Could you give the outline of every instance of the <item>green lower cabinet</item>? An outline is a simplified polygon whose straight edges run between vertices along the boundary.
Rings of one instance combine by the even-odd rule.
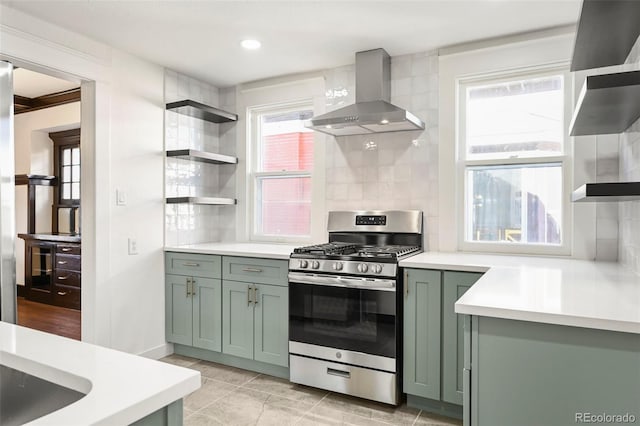
[[[167,274],[165,281],[166,332],[166,341],[217,351],[221,351],[222,326],[221,321],[221,281],[216,279],[202,278]]]
[[[224,280],[223,285],[223,332],[224,340],[222,348],[223,353],[279,366],[288,367],[288,287],[284,286],[248,283]]]
[[[223,353],[249,359],[253,359],[253,349],[254,309],[251,300],[251,289],[252,284],[232,281],[223,281],[223,332],[224,340],[222,350]]]
[[[409,394],[437,400],[440,400],[440,369],[441,339],[441,271],[408,269],[405,276],[404,309],[404,358],[403,391]]]
[[[463,405],[463,372],[464,350],[464,316],[455,313],[455,303],[482,275],[481,273],[459,272],[445,271],[443,277],[442,337],[443,346],[442,351],[442,400],[454,404]]]
[[[254,317],[255,318],[254,355],[255,360],[286,367],[288,366],[288,287],[265,285],[255,285],[256,289],[256,297]]]

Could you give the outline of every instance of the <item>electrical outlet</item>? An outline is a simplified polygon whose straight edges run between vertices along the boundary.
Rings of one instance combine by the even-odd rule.
[[[128,241],[128,254],[131,255],[138,255],[137,240],[133,238],[129,238]]]
[[[116,205],[121,206],[125,206],[126,204],[126,194],[124,190],[120,189],[116,189]]]

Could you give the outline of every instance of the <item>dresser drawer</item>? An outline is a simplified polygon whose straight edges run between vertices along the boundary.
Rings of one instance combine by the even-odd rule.
[[[223,271],[222,276],[224,280],[231,280],[245,282],[260,283],[287,286],[288,282],[287,276],[288,272],[288,262],[283,260],[237,257],[233,257],[223,256]]]
[[[80,255],[81,253],[81,246],[78,244],[56,244],[56,253],[61,254]]]
[[[76,271],[69,271],[60,269],[56,269],[54,276],[54,283],[56,284],[68,286],[81,287],[81,273]]]
[[[171,274],[193,276],[208,278],[215,278],[219,279],[221,275],[221,257],[216,255],[204,255],[185,253],[168,252],[165,256],[165,274]]]
[[[77,255],[56,254],[55,259],[55,269],[58,270],[62,269],[74,271],[81,271],[81,256]]]
[[[75,309],[80,309],[81,305],[81,290],[76,287],[67,286],[63,285],[53,285],[53,299],[55,305]]]

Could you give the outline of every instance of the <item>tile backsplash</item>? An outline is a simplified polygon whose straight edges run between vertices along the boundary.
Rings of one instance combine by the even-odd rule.
[[[421,209],[425,216],[425,249],[438,251],[438,57],[436,51],[391,57],[391,103],[410,111],[426,123],[426,130],[326,138],[326,210],[361,209]],[[351,65],[325,71],[326,89],[326,110],[330,111],[355,102],[355,67]]]
[[[640,201],[628,201],[619,203],[619,261],[640,275]],[[619,176],[620,181],[640,182],[640,120],[637,120],[631,127],[621,134],[620,143]],[[640,65],[640,42],[637,41],[628,58],[627,63],[636,65],[636,70]]]
[[[215,241],[219,241],[229,224],[226,217],[220,217],[223,211],[234,207],[182,204],[167,204],[165,210],[165,245],[180,245]],[[217,165],[167,157],[165,171],[165,197],[188,196],[226,196],[221,193],[233,192],[234,188],[228,189],[228,174],[233,172],[235,165]],[[165,115],[165,150],[190,148],[205,151],[233,155],[235,151],[235,135],[232,143],[226,143],[233,132],[223,125],[216,124],[166,110]],[[165,70],[165,103],[189,99],[209,105],[232,109],[233,105],[233,98],[211,85],[170,70]],[[219,226],[225,222],[224,230]],[[221,100],[226,103],[220,106]]]

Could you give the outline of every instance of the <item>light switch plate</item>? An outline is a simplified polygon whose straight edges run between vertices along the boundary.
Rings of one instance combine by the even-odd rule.
[[[137,240],[133,238],[129,238],[128,241],[128,254],[131,255],[138,255]]]
[[[121,206],[125,206],[126,204],[126,195],[125,191],[121,189],[117,189],[116,192],[116,205]]]

